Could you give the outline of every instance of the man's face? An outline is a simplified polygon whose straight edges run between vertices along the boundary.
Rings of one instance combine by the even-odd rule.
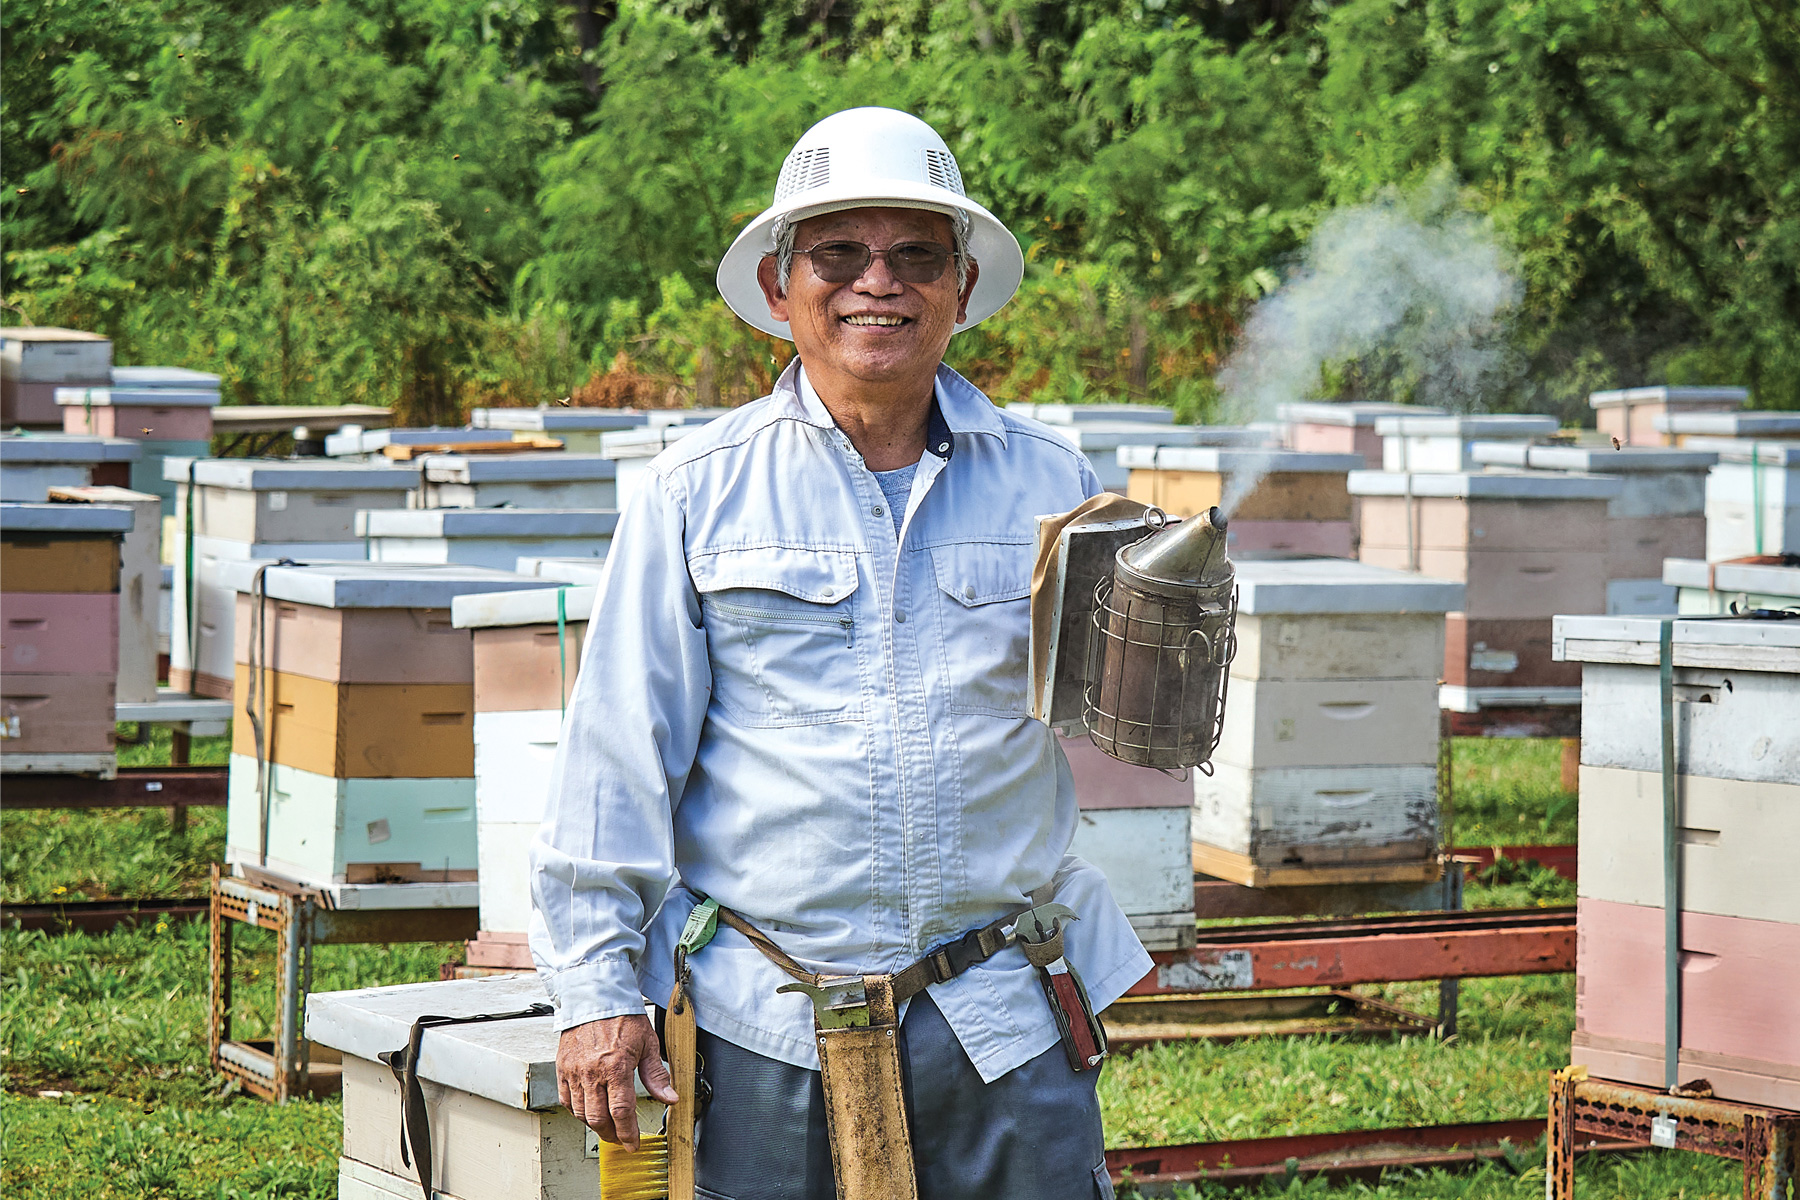
[[[773,317],[788,322],[799,355],[813,373],[839,372],[868,383],[899,381],[927,370],[935,372],[976,281],[976,267],[971,262],[966,288],[959,294],[953,260],[935,282],[910,284],[896,279],[885,256],[874,256],[859,278],[847,283],[830,283],[817,276],[810,257],[800,253],[826,242],[859,242],[877,251],[904,243],[930,243],[950,250],[954,244],[950,217],[940,213],[894,208],[861,208],[810,218],[795,226],[795,253],[786,294],[778,291],[775,257],[764,257],[757,273]]]

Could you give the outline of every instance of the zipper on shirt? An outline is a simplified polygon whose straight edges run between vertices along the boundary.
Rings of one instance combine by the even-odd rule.
[[[811,614],[789,610],[777,610],[735,604],[709,599],[708,604],[722,613],[754,621],[776,624],[793,622],[825,626],[836,625],[841,627],[847,647],[853,646],[854,618],[848,614]]]

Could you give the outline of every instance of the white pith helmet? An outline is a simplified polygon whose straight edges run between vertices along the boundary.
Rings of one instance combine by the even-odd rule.
[[[967,216],[970,225],[969,250],[981,269],[959,332],[994,314],[1014,295],[1023,277],[1024,261],[1019,243],[1001,221],[965,195],[960,171],[944,140],[920,118],[889,108],[867,107],[838,112],[818,122],[800,138],[783,163],[772,204],[739,234],[720,262],[716,282],[725,301],[740,318],[760,330],[791,341],[788,323],[773,320],[755,274],[763,257],[775,253],[774,226],[784,215],[794,222],[826,213],[861,207],[913,208]]]

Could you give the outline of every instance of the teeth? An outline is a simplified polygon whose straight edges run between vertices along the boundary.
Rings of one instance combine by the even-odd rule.
[[[866,326],[898,326],[904,323],[905,318],[897,316],[879,315],[853,315],[845,318],[846,322],[853,325]]]

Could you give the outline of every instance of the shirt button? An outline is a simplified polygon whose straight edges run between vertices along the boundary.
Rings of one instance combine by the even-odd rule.
[[[976,598],[976,592],[972,585],[964,587],[962,594],[965,599],[972,601]]]
[[[880,517],[886,514],[883,507],[877,504],[872,510],[874,516]]]
[[[905,612],[897,610],[894,615],[894,619],[896,623],[905,623],[906,619]]]

